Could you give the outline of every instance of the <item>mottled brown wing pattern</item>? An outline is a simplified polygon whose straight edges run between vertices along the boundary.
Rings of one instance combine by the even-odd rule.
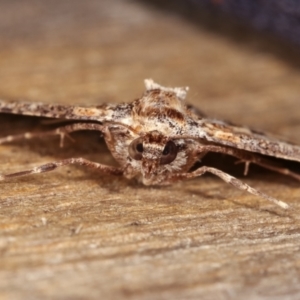
[[[201,133],[205,131],[205,139],[210,142],[252,152],[283,159],[295,161],[300,161],[300,147],[291,143],[290,143],[276,139],[270,135],[256,132],[246,127],[241,127],[230,125],[220,121],[215,121],[207,119],[202,119],[200,126]]]
[[[104,104],[98,107],[86,107],[66,105],[50,104],[32,102],[16,101],[6,101],[0,99],[0,112],[4,113],[17,114],[21,115],[43,117],[60,119],[81,120],[90,120],[100,122],[111,121],[112,114],[114,110],[114,105],[106,105]]]

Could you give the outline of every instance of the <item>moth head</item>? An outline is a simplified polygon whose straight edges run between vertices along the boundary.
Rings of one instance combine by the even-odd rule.
[[[144,184],[154,184],[161,179],[161,176],[165,175],[172,169],[172,165],[176,164],[176,160],[179,150],[179,148],[175,141],[169,139],[157,131],[152,131],[142,136],[137,138],[132,141],[129,146],[128,149],[129,156],[135,161],[139,162],[140,168],[140,172],[142,176],[142,180]]]
[[[129,146],[129,156],[135,160],[159,160],[159,164],[162,165],[169,164],[175,160],[178,152],[178,148],[174,142],[170,140],[163,144],[149,143],[145,142],[144,137],[139,137],[131,142]]]

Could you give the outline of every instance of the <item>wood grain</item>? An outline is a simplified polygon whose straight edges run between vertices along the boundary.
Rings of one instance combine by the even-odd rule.
[[[277,299],[300,299],[300,252],[299,183],[286,177],[251,166],[249,177],[242,178],[243,168],[224,156],[209,156],[205,163],[217,166],[240,177],[251,185],[290,204],[294,208],[286,212],[263,200],[236,190],[211,175],[167,187],[145,187],[122,178],[106,177],[84,168],[67,167],[52,173],[1,182],[0,208],[0,299]],[[289,63],[270,49],[282,47],[276,43],[264,51],[268,41],[246,31],[243,42],[237,42],[233,36],[223,35],[172,14],[160,11],[144,3],[123,0],[9,1],[2,0],[0,14],[0,94],[2,98],[26,99],[35,102],[94,105],[98,103],[131,101],[143,93],[143,78],[151,78],[167,86],[190,86],[188,101],[210,115],[274,132],[299,142],[300,118],[300,76],[297,61]],[[7,173],[26,169],[61,158],[82,156],[100,162],[115,164],[97,133],[82,133],[74,134],[75,143],[67,142],[62,150],[56,137],[0,146],[0,172]],[[27,130],[40,131],[46,127],[39,119],[1,114],[0,136],[19,133]],[[292,167],[299,170],[299,165],[292,163]]]

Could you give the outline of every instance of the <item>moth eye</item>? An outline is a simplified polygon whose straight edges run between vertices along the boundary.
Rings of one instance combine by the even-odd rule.
[[[177,147],[173,141],[168,141],[165,146],[164,150],[163,150],[160,162],[161,165],[168,164],[175,160],[178,151]]]
[[[143,149],[143,142],[142,138],[138,138],[134,140],[133,140],[129,146],[128,151],[129,149],[129,154],[132,158],[136,160],[140,160],[142,159]]]

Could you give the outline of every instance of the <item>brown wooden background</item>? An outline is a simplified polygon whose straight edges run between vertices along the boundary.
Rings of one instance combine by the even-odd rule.
[[[289,178],[251,166],[249,176],[243,179],[252,186],[289,203],[294,208],[286,212],[263,200],[236,190],[211,175],[163,188],[148,188],[121,178],[108,177],[79,167],[67,167],[55,172],[0,183],[0,299],[300,299],[300,184]],[[190,86],[188,101],[212,116],[246,124],[285,136],[300,143],[300,82],[298,50],[291,49],[277,40],[228,24],[228,20],[221,20],[220,24],[206,16],[202,22],[197,23],[137,1],[81,0],[51,1],[23,0],[8,1],[0,0],[0,97],[59,103],[92,105],[104,102],[132,101],[143,93],[143,78],[151,78],[167,86]],[[7,173],[26,169],[61,158],[82,156],[97,161],[114,164],[113,160],[96,133],[79,133],[74,135],[76,143],[67,142],[64,148],[60,150],[58,138],[45,139],[0,146],[0,172]],[[44,125],[34,118],[0,115],[0,136],[31,130],[42,130]],[[233,165],[234,160],[214,155],[208,162],[242,178],[243,167]]]

